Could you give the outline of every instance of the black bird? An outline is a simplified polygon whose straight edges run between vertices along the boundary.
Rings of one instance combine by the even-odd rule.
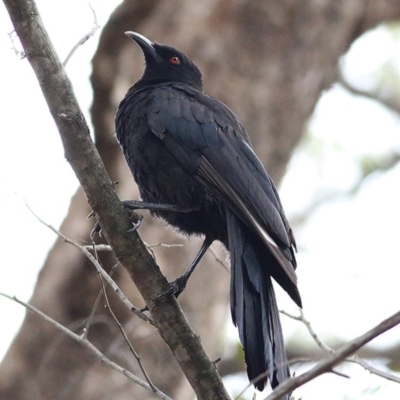
[[[270,177],[252,149],[248,135],[239,120],[226,105],[202,92],[202,76],[197,66],[187,57],[173,47],[152,42],[138,33],[126,32],[142,49],[145,59],[145,69],[142,77],[128,92],[120,104],[116,118],[116,133],[125,157],[140,191],[143,202],[127,200],[126,205],[130,209],[147,208],[183,233],[205,236],[202,247],[186,274],[173,283],[170,291],[178,295],[183,289],[190,274],[213,241],[218,239],[229,250],[231,263],[231,311],[233,322],[238,326],[240,339],[244,349],[247,371],[250,381],[266,371],[267,375],[253,384],[261,391],[269,378],[273,388],[290,376],[279,317],[271,278],[275,279],[296,303],[301,307],[301,299],[297,286],[294,236],[284,213],[277,191]]]

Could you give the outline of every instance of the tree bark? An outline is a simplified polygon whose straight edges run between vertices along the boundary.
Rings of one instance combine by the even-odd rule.
[[[323,90],[335,81],[338,60],[357,37],[380,22],[400,17],[400,1],[389,2],[384,0],[310,1],[273,0],[266,2],[246,0],[226,1],[203,0],[137,1],[127,0],[117,8],[104,28],[93,63],[92,81],[94,92],[92,115],[97,147],[112,180],[119,180],[117,190],[121,198],[137,198],[138,193],[113,134],[115,109],[128,88],[139,77],[143,69],[142,55],[122,33],[127,30],[139,31],[153,40],[173,45],[187,54],[198,64],[204,75],[205,91],[228,104],[243,122],[251,137],[256,150],[275,182],[280,182],[293,151],[301,139],[306,122]],[[20,330],[0,367],[0,399],[109,399],[154,398],[151,394],[135,386],[124,377],[99,364],[91,355],[28,312]],[[100,289],[96,271],[77,250],[57,239],[39,276],[31,303],[55,319],[79,332],[90,312]],[[196,333],[200,335],[207,353],[213,360],[223,355],[222,329],[226,319],[229,297],[229,275],[208,253],[179,299],[183,309]],[[192,392],[170,352],[154,330],[127,312],[110,293],[113,309],[129,334],[155,384],[172,398],[189,399]],[[149,243],[183,243],[183,248],[155,248],[158,262],[169,281],[182,274],[199,248],[199,241],[188,242],[176,236],[146,214],[139,233]],[[114,323],[102,307],[98,307],[90,332],[91,338],[101,350],[140,376],[139,368],[129,355]],[[93,222],[85,219],[90,210],[83,192],[79,190],[72,200],[69,212],[60,229],[86,241]],[[113,277],[135,305],[142,307],[143,300],[123,269],[118,267]],[[117,262],[111,255],[102,255],[102,264],[109,269]]]

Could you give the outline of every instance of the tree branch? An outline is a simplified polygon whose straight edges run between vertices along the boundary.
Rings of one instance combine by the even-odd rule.
[[[108,358],[99,350],[84,336],[78,335],[39,310],[35,307],[18,299],[18,298],[10,296],[0,292],[0,296],[7,298],[23,306],[64,333],[69,337],[86,348],[91,352],[103,363],[119,372],[135,383],[157,395],[160,398],[164,400],[172,400],[153,385],[145,382],[129,371],[115,363]]]
[[[89,202],[102,228],[103,233],[119,261],[127,270],[144,299],[158,328],[160,334],[171,350],[199,399],[225,399],[229,398],[213,363],[209,360],[202,347],[199,339],[192,331],[180,309],[174,296],[165,296],[159,300],[154,301],[167,287],[167,281],[149,254],[136,232],[127,233],[132,223],[118,198],[90,136],[88,126],[75,98],[70,82],[52,45],[33,0],[4,0],[5,4],[24,49],[26,55],[37,77],[50,111],[56,123],[64,146],[65,154],[84,190]]]
[[[349,362],[355,363],[359,365],[370,372],[371,373],[381,377],[388,380],[398,383],[400,383],[400,377],[386,372],[374,367],[358,356],[354,354],[354,356],[345,360]]]
[[[44,221],[27,205],[26,205],[28,209],[35,217],[38,221],[47,227],[64,240],[64,242],[73,246],[81,251],[88,259],[92,263],[96,269],[98,274],[103,278],[114,291],[119,298],[122,303],[132,312],[140,318],[151,325],[157,328],[157,327],[153,320],[146,315],[139,309],[133,305],[111,277],[102,267],[96,257],[92,255],[86,246],[81,246],[76,242],[70,239],[65,235],[55,228]]]
[[[367,90],[358,88],[345,78],[342,71],[339,68],[337,80],[340,85],[355,96],[361,96],[366,98],[377,102],[391,111],[400,116],[400,98],[394,92],[381,87],[378,87],[373,90]]]
[[[333,367],[334,367],[367,343],[388,330],[392,328],[400,323],[400,311],[399,311],[370,330],[339,349],[327,358],[305,373],[296,377],[288,379],[278,386],[273,393],[266,397],[265,400],[279,400],[283,395],[288,393],[326,372],[331,372]]]
[[[107,308],[110,314],[115,322],[130,350],[136,359],[141,370],[148,384],[153,392],[157,390],[150,378],[148,374],[141,361],[141,358],[135,350],[124,329],[122,325],[116,316],[112,309],[107,295],[106,288],[103,280],[100,275],[100,279],[105,302]]]
[[[89,7],[91,8],[93,15],[94,18],[93,27],[89,33],[85,34],[83,38],[81,38],[78,42],[71,50],[64,61],[63,64],[64,68],[66,66],[70,59],[77,49],[93,36],[100,27],[98,24],[96,13],[95,11],[89,3]]]
[[[305,317],[302,309],[299,309],[300,315],[301,316],[296,316],[289,313],[283,310],[280,310],[280,313],[290,318],[301,322],[305,325],[311,336],[322,351],[331,354],[335,351],[332,349],[322,341],[314,330],[311,324]]]
[[[281,310],[280,312],[288,317],[301,322],[306,326],[310,334],[319,347],[325,352],[329,354],[333,354],[336,352],[330,347],[324,343],[314,330],[310,322],[305,317],[303,311],[299,308],[300,316],[295,316],[286,312]],[[354,363],[359,365],[373,374],[377,375],[385,379],[400,383],[400,377],[394,375],[380,370],[374,367],[361,358],[357,355],[353,355],[352,357],[344,359],[343,361]]]

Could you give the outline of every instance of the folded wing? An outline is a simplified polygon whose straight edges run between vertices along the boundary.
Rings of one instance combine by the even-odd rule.
[[[264,243],[278,263],[270,273],[289,294],[297,304],[302,305],[297,289],[296,264],[294,253],[295,242],[273,182],[250,146],[248,137],[243,127],[232,112],[220,102],[195,90],[190,90],[177,84],[155,88],[152,105],[147,113],[147,121],[153,133],[164,141],[166,147],[189,172],[194,174],[199,181],[217,197],[221,199]]]

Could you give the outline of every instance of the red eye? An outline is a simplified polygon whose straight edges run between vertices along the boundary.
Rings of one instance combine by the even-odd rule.
[[[177,65],[181,64],[181,62],[179,58],[176,56],[174,56],[169,59],[171,60],[169,60],[172,65]]]

